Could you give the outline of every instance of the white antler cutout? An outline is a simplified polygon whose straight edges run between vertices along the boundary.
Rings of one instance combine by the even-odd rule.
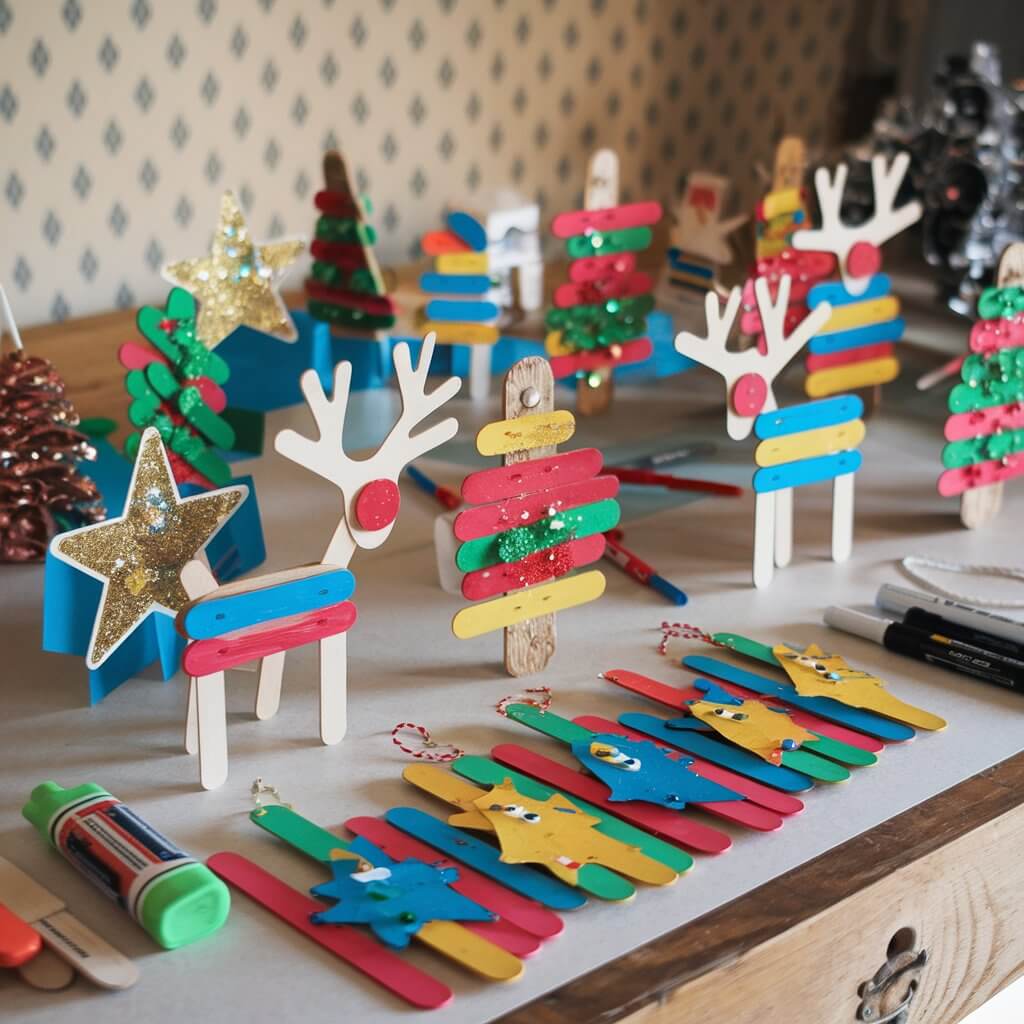
[[[831,314],[830,304],[822,303],[809,313],[790,336],[784,336],[784,324],[791,284],[790,275],[783,275],[779,281],[777,297],[773,303],[767,278],[755,279],[754,288],[766,343],[766,353],[762,355],[755,347],[740,351],[729,351],[725,345],[740,307],[741,291],[737,286],[731,290],[724,313],[720,313],[719,298],[713,291],[705,295],[707,337],[702,337],[685,331],[676,336],[675,348],[681,354],[719,373],[725,381],[727,394],[727,432],[732,439],[741,440],[750,435],[757,414],[778,408],[772,388],[775,378],[815,333],[820,330]]]
[[[909,153],[900,153],[889,163],[883,154],[876,154],[871,161],[874,204],[874,213],[868,221],[858,225],[843,224],[841,217],[841,204],[849,170],[845,163],[839,164],[833,177],[825,166],[817,169],[814,179],[822,223],[821,228],[798,231],[791,238],[794,249],[831,252],[836,255],[845,289],[852,295],[862,294],[866,289],[870,278],[880,267],[879,247],[918,220],[924,210],[916,199],[896,209],[895,200],[910,162]]]
[[[453,437],[459,428],[455,417],[448,418],[413,436],[412,430],[457,394],[462,381],[452,376],[431,393],[426,392],[427,378],[436,338],[432,332],[424,338],[418,364],[414,369],[407,343],[399,343],[394,350],[393,359],[402,401],[402,413],[373,457],[359,460],[350,458],[343,450],[343,433],[351,382],[351,364],[343,360],[335,369],[333,398],[327,399],[316,371],[305,372],[300,383],[319,433],[316,441],[287,428],[275,438],[275,449],[285,457],[332,482],[342,491],[344,514],[324,561],[346,566],[355,546],[367,549],[379,547],[389,536],[398,512],[397,483],[401,471],[409,463]],[[376,491],[362,493],[372,483]]]

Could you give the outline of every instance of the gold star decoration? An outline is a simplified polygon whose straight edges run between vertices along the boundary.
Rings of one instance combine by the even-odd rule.
[[[181,569],[200,552],[243,501],[249,490],[242,484],[180,499],[159,432],[150,426],[142,436],[122,516],[56,536],[50,550],[58,558],[104,583],[86,662],[89,669],[98,668],[155,609],[176,614],[189,599],[180,578]]]
[[[305,248],[305,240],[299,239],[257,245],[252,240],[243,214],[233,193],[227,190],[221,199],[220,216],[213,238],[209,255],[170,263],[162,270],[165,279],[188,290],[200,304],[195,335],[212,350],[239,326],[247,326],[289,342],[297,340],[297,331],[276,288]]]

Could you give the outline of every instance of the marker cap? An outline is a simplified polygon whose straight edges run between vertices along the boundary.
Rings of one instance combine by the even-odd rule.
[[[884,643],[886,631],[892,625],[892,621],[853,609],[835,606],[829,606],[824,613],[824,622],[829,626],[872,641],[880,645]]]

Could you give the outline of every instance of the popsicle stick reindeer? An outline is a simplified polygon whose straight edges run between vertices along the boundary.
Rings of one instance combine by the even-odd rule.
[[[450,417],[414,435],[413,430],[455,396],[462,382],[453,376],[428,394],[426,380],[436,340],[431,333],[424,339],[418,365],[413,367],[408,345],[399,343],[393,355],[403,412],[372,458],[354,460],[343,451],[342,442],[353,368],[345,360],[336,366],[332,398],[327,397],[315,371],[307,371],[300,382],[318,431],[316,440],[286,429],[275,440],[276,451],[335,485],[342,493],[342,511],[334,534],[320,563],[252,578],[220,588],[202,562],[192,562],[181,576],[192,600],[178,615],[178,629],[191,641],[182,660],[190,680],[185,750],[200,752],[200,782],[207,789],[221,785],[227,776],[227,748],[224,715],[223,670],[260,658],[256,714],[261,720],[273,716],[278,709],[286,650],[316,641],[320,650],[320,736],[325,745],[340,742],[346,731],[347,631],[356,620],[355,606],[348,600],[355,583],[347,567],[357,549],[374,549],[384,543],[394,528],[400,505],[398,478],[406,465],[456,435],[458,423]]]

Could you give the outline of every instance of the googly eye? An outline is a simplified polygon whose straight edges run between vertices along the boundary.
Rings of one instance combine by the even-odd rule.
[[[523,820],[528,823],[533,824],[539,823],[541,819],[540,815],[534,812],[525,812],[522,816]]]

